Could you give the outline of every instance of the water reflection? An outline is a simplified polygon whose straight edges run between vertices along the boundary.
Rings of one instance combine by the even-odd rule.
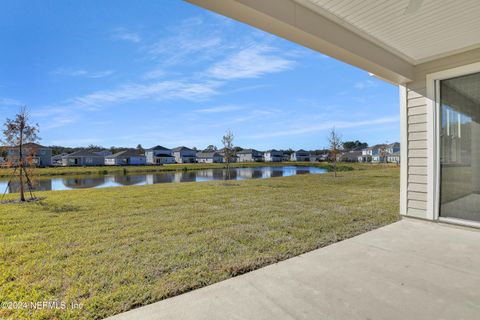
[[[137,185],[141,185],[146,183],[146,176],[144,175],[120,175],[114,177],[114,181],[119,184],[124,186]]]
[[[91,176],[87,177],[80,177],[64,178],[63,180],[63,184],[67,187],[71,189],[76,189],[93,188],[98,187],[104,184],[105,182],[105,177],[101,176],[96,176],[94,177]]]
[[[234,168],[229,170],[223,169],[212,169],[185,171],[169,171],[156,173],[140,174],[99,175],[77,176],[55,178],[45,178],[39,179],[34,182],[34,191],[40,191],[61,190],[126,186],[152,184],[192,182],[198,182],[220,180],[233,180],[262,179],[303,174],[317,174],[326,172],[326,170],[318,167],[303,167],[287,166],[279,167]],[[12,182],[8,188],[6,193],[15,193],[19,192],[19,182]],[[7,179],[0,179],[0,191],[3,193],[7,187]]]

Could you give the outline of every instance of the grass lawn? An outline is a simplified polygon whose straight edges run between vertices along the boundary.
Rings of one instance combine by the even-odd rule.
[[[48,310],[16,310],[0,309],[0,318],[68,319],[72,318],[99,319],[220,281],[228,278],[359,234],[399,220],[399,169],[395,167],[371,167],[342,173],[335,181],[331,174],[297,176],[245,181],[165,184],[114,188],[46,192],[37,194],[47,199],[40,203],[0,205],[0,302],[27,301],[60,301],[82,303],[83,309]]]

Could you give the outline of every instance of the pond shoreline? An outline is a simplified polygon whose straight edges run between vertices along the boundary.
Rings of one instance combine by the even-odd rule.
[[[34,176],[46,176],[83,175],[100,175],[119,174],[150,173],[172,171],[186,171],[212,169],[226,169],[225,163],[211,164],[196,163],[194,164],[151,165],[143,166],[103,166],[81,167],[57,167],[39,168],[35,169]],[[230,164],[231,168],[261,167],[284,166],[291,166],[316,167],[324,169],[331,173],[332,169],[332,164],[324,162],[319,163],[311,162],[243,162]],[[343,163],[338,165],[337,171],[350,171],[355,169],[351,165]],[[0,178],[6,178],[10,177],[13,170],[4,168],[0,170]]]
[[[82,175],[39,176],[33,179],[33,191],[53,191],[79,189],[114,187],[121,187],[137,185],[148,185],[166,183],[198,182],[216,181],[220,180],[225,181],[234,181],[256,179],[268,179],[277,177],[292,176],[302,174],[319,174],[328,173],[327,169],[316,166],[259,166],[239,167],[227,169],[221,167],[193,170],[166,170],[154,172],[138,172],[128,173],[121,171],[115,173]],[[5,189],[9,193],[18,193],[20,185],[17,180],[12,183],[8,183],[8,178],[0,178],[0,190]]]

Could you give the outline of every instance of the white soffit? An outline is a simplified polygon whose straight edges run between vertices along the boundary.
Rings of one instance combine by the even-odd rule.
[[[480,0],[412,0],[421,3],[419,9],[413,12],[405,12],[411,0],[294,0],[295,1],[336,22],[350,30],[386,49],[413,64],[418,64],[456,53],[469,50],[480,46]]]

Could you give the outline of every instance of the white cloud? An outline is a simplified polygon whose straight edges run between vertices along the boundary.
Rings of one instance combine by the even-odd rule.
[[[108,76],[114,73],[114,71],[112,70],[106,70],[93,72],[82,69],[60,68],[59,68],[55,70],[50,73],[57,76],[72,77],[76,77],[97,78],[103,78]]]
[[[333,127],[338,129],[355,128],[353,127],[369,126],[386,124],[395,123],[399,121],[398,115],[393,117],[386,117],[368,120],[356,121],[324,121],[317,124],[307,125],[298,125],[297,127],[288,129],[286,127],[284,130],[258,134],[249,136],[249,138],[267,138],[271,137],[292,136],[312,133],[321,131],[329,129]]]
[[[58,105],[48,106],[39,109],[34,113],[37,118],[48,119],[48,124],[42,126],[47,129],[57,128],[68,125],[79,119],[79,115],[83,112],[99,111],[110,105],[145,99],[150,99],[159,101],[177,98],[195,101],[199,101],[207,98],[213,95],[217,94],[216,89],[217,84],[214,82],[200,82],[196,83],[183,81],[165,81],[146,84],[133,84],[125,85],[109,90],[101,90],[82,96],[72,98],[65,100]]]
[[[149,71],[144,74],[142,78],[146,80],[153,80],[165,77],[167,74],[167,72],[165,70],[161,69],[154,69],[150,71]]]
[[[51,118],[49,118],[48,123],[48,124],[42,127],[45,129],[53,129],[63,127],[72,123],[76,121],[77,120],[77,116],[63,112]]]
[[[246,78],[255,78],[268,73],[274,73],[287,70],[292,68],[294,64],[294,61],[273,53],[276,51],[273,47],[257,44],[252,46],[245,48],[221,61],[217,63],[207,70],[207,74],[212,77],[219,79],[228,80]]]
[[[221,106],[205,108],[200,109],[196,110],[196,112],[201,113],[222,113],[227,112],[240,110],[245,108],[244,107],[232,105],[224,105],[226,106]]]
[[[115,29],[112,37],[118,40],[122,40],[134,43],[138,43],[142,41],[142,38],[139,33],[131,32],[123,28],[118,28],[116,29]]]
[[[19,101],[14,99],[6,98],[0,98],[0,106],[20,106],[24,105]]]

